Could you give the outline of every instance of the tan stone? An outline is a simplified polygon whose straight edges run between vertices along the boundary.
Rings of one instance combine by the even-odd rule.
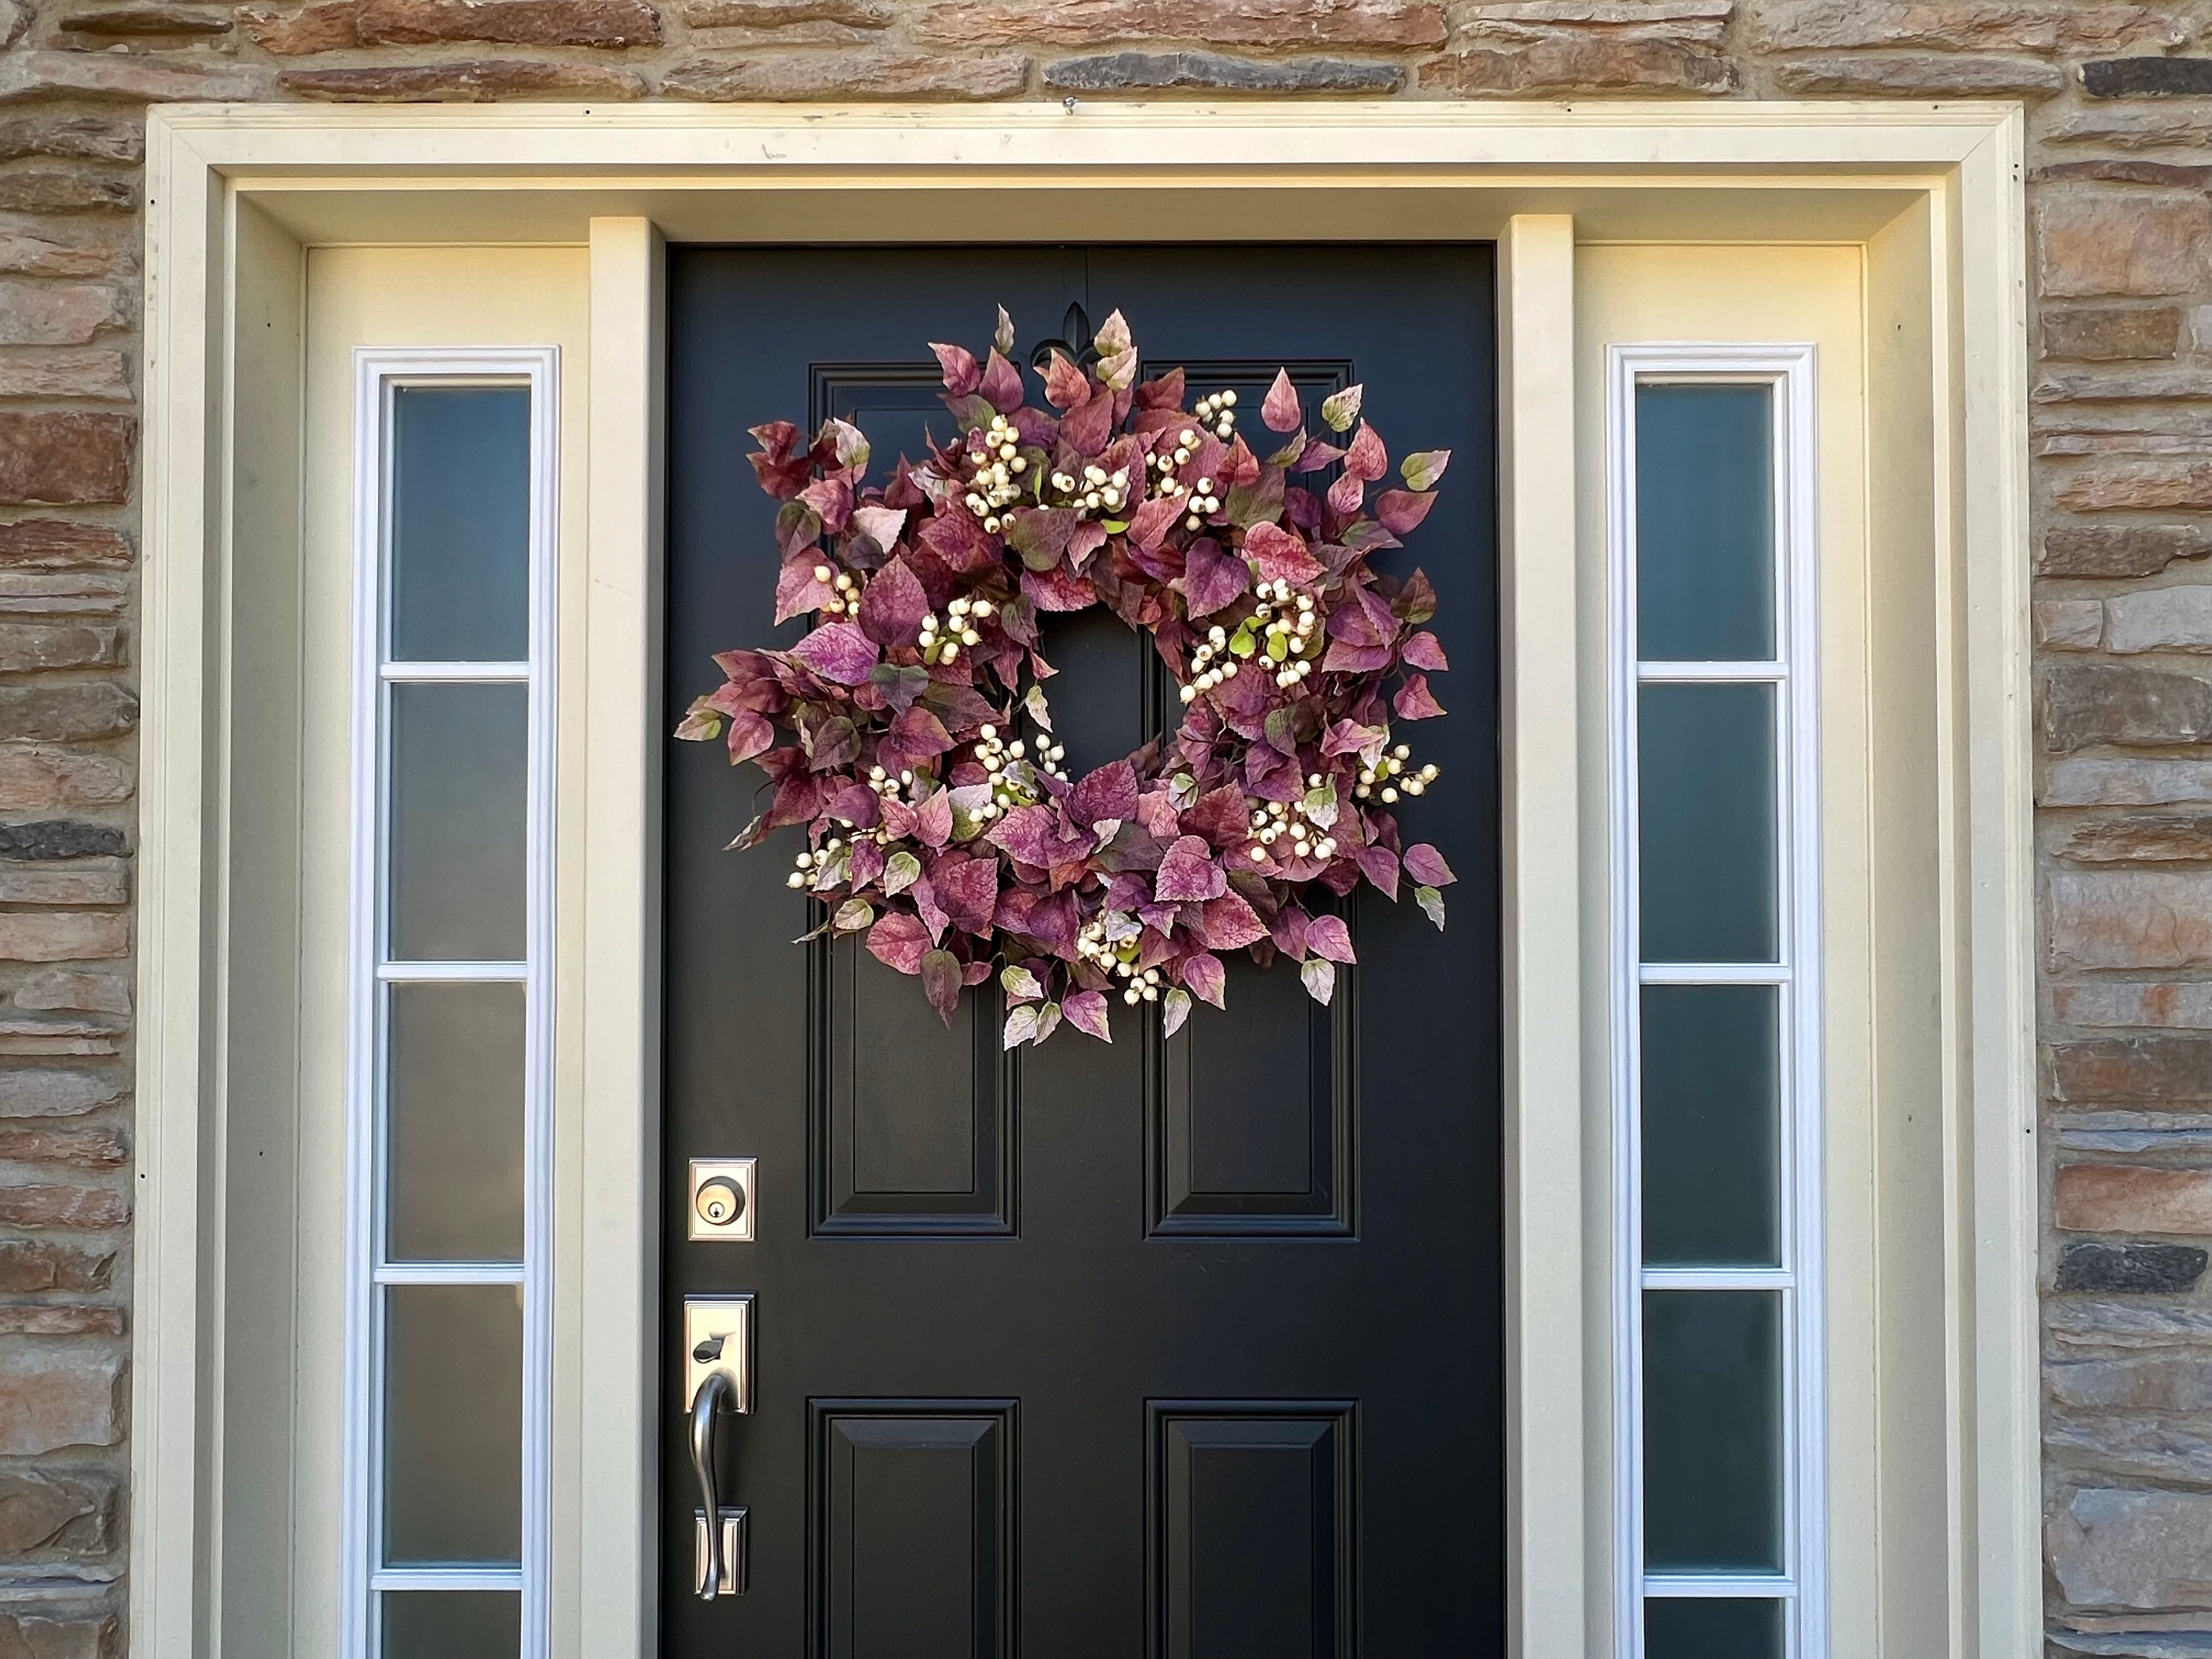
[[[119,256],[110,249],[74,246],[21,234],[0,234],[0,273],[52,277],[81,277],[109,275],[117,266]]]
[[[1507,50],[1477,50],[1428,59],[1419,67],[1419,84],[1424,90],[1534,96],[1571,91],[1656,90],[1720,94],[1735,88],[1737,71],[1730,59],[1716,50],[1668,41],[1638,41],[1589,33],[1561,36]]]
[[[2066,1231],[2191,1236],[2212,1235],[2212,1171],[2132,1165],[2072,1164],[2060,1167],[2055,1177],[2054,1225]]]
[[[0,1659],[108,1659],[113,1651],[118,1622],[114,1618],[94,1613],[62,1617],[26,1612],[19,1613],[0,1613]]]
[[[1025,0],[951,0],[924,11],[914,27],[918,40],[961,48],[1006,44],[1097,45],[1160,40],[1195,40],[1209,45],[1248,45],[1288,50],[1302,46],[1435,46],[1447,38],[1443,10],[1425,0],[1217,0],[1200,12],[1173,0],[1063,0],[1047,7]]]
[[[2106,606],[2109,621],[2106,646],[2114,653],[2126,653],[2156,651],[2212,652],[2212,586],[2187,585],[2114,595]]]
[[[128,863],[120,859],[105,859],[82,862],[25,864],[0,860],[0,903],[27,905],[114,905],[128,902],[131,892]]]
[[[879,96],[932,100],[993,99],[1018,95],[1027,85],[1029,60],[1015,54],[932,54],[917,56],[886,52],[777,52],[736,58],[698,58],[678,65],[663,78],[664,89],[672,96],[709,101],[772,100]]]
[[[131,179],[69,168],[27,168],[0,173],[0,210],[21,213],[58,214],[88,212],[129,212],[137,206],[137,188]]]
[[[1755,40],[1770,49],[1790,51],[1910,46],[1934,51],[2051,52],[2063,50],[2108,51],[2128,46],[2175,46],[2187,38],[2187,29],[2171,14],[2134,4],[2066,3],[2064,0],[2019,0],[2008,3],[1883,3],[1875,0],[1783,0],[1755,11]]]
[[[2212,509],[2212,459],[2181,462],[2138,461],[2087,467],[2067,479],[2056,494],[2056,503],[2063,508],[2083,512],[2119,509]]]
[[[120,975],[50,968],[31,975],[17,986],[12,999],[16,1006],[28,1009],[78,1011],[128,1014],[131,1006],[130,982]]]
[[[0,811],[17,812],[112,805],[129,801],[135,792],[135,769],[124,757],[0,744]]]
[[[131,563],[131,544],[120,532],[106,526],[32,517],[0,526],[0,568],[64,568],[83,567],[124,567]]]
[[[21,1229],[54,1228],[102,1231],[126,1224],[131,1209],[123,1194],[107,1188],[56,1183],[0,1186],[0,1226]],[[0,1451],[6,1450],[6,1410],[0,1406]],[[5,1400],[4,1353],[0,1353],[0,1402]]]
[[[103,331],[125,323],[118,294],[111,288],[91,285],[59,286],[10,282],[0,283],[0,345],[80,345]]]
[[[0,1474],[0,1555],[15,1559],[61,1558],[81,1559],[105,1554],[110,1547],[114,1486],[106,1480],[33,1468]]]
[[[2123,664],[2098,662],[2056,664],[2042,672],[2042,731],[2047,749],[2059,754],[2101,743],[2136,747],[2212,742],[2212,682],[2191,675]]]
[[[860,31],[886,28],[896,15],[889,0],[690,0],[681,15],[690,28],[743,27],[767,31],[811,24],[831,24]]]
[[[18,739],[67,743],[118,736],[134,728],[137,720],[137,701],[125,687],[108,681],[62,685],[0,686],[0,732]]]
[[[1480,4],[1454,9],[1454,45],[1491,46],[1539,42],[1589,36],[1615,42],[1658,41],[1716,46],[1723,40],[1727,20],[1735,9],[1729,0],[1506,0],[1506,3]]]
[[[400,46],[447,42],[618,48],[659,44],[663,37],[659,15],[642,0],[332,0],[285,16],[256,7],[240,11],[240,18],[258,43],[272,52],[290,55],[379,46]]]
[[[128,1093],[121,1081],[102,1071],[12,1067],[0,1069],[0,1118],[55,1118],[82,1115],[119,1103]]]
[[[130,598],[130,582],[125,577],[98,573],[73,571],[55,573],[0,570],[0,613],[44,617],[110,616],[120,611]]]
[[[111,350],[74,349],[49,349],[24,350],[0,350],[0,398],[67,398],[129,402],[132,395],[123,353]]]
[[[89,1169],[114,1168],[125,1163],[129,1147],[120,1130],[112,1126],[27,1127],[0,1124],[0,1162],[61,1164]]]
[[[1907,55],[1824,56],[1784,59],[1774,70],[1777,84],[1790,93],[1881,95],[2041,96],[2054,94],[2065,88],[2065,73],[2056,66],[2036,59],[1987,56],[1948,56],[1917,53]]]
[[[0,100],[51,98],[68,94],[140,103],[160,101],[246,101],[267,98],[270,88],[269,71],[259,66],[203,59],[186,60],[124,53],[19,50],[0,58]]]
[[[2031,401],[2044,406],[2063,404],[2203,399],[2212,395],[2212,367],[2191,364],[2168,368],[2107,369],[2048,375],[2038,380],[2031,391]]]
[[[2045,878],[2047,948],[2053,964],[2087,969],[2179,969],[2212,966],[2212,881],[2200,875],[2145,872],[2058,872]]]
[[[2199,815],[2144,815],[2125,818],[2108,819],[2077,825],[2055,849],[2059,856],[2080,862],[2191,861],[2212,860],[2212,817]]]
[[[2212,115],[2191,114],[2185,107],[2133,108],[2124,106],[2112,108],[2096,107],[2055,118],[2040,135],[2045,143],[2094,143],[2126,150],[2170,149],[2198,149],[2212,147]]]
[[[70,410],[33,413],[0,410],[0,502],[34,505],[73,505],[121,502],[127,500],[137,428],[136,421],[125,415]]]
[[[2181,315],[2174,307],[2137,308],[2081,307],[2045,311],[2040,319],[2045,356],[2094,361],[2144,360],[2173,357],[2179,346]]]
[[[2212,1413],[2212,1352],[2119,1359],[2072,1359],[2047,1365],[2046,1375],[2052,1397],[2063,1405],[2086,1408]]]
[[[2029,176],[2031,184],[2061,184],[2086,180],[2166,185],[2201,191],[2212,182],[2212,165],[2102,157],[2051,163],[2033,170]]]
[[[231,19],[222,15],[178,5],[143,4],[83,9],[64,15],[58,26],[66,31],[112,37],[166,37],[222,34],[231,30]]]
[[[282,89],[309,98],[366,101],[494,101],[501,100],[635,99],[646,94],[646,82],[635,74],[594,64],[503,59],[483,59],[372,67],[283,70],[277,77]]]
[[[120,631],[115,628],[27,623],[0,623],[0,673],[5,673],[118,665],[122,660]]]
[[[2041,292],[2059,298],[2171,295],[2189,292],[2203,279],[2207,233],[2212,233],[2212,206],[2201,198],[2156,198],[2107,191],[2087,191],[2044,199],[2037,212]]]
[[[22,1342],[0,1347],[0,1455],[33,1455],[74,1447],[106,1447],[120,1443],[127,1393],[122,1358],[70,1347]]]
[[[0,123],[0,159],[10,160],[30,156],[60,157],[135,164],[143,158],[143,134],[137,124],[84,114],[41,112],[13,117]]]
[[[2112,1028],[2159,1028],[2212,1030],[2212,981],[2092,981],[2053,986],[2051,993],[2051,1014],[2057,1021],[2080,1026]]]
[[[0,1240],[0,1291],[9,1294],[86,1293],[104,1290],[111,1283],[116,1256],[112,1251],[89,1250],[77,1245],[49,1240]]]
[[[120,1028],[80,1020],[54,1020],[24,1016],[0,1015],[0,1056],[21,1058],[82,1059],[113,1057],[121,1054],[127,1033]]]
[[[128,954],[130,935],[127,915],[86,912],[61,911],[48,913],[0,913],[0,961],[46,962],[114,958]]]
[[[2155,575],[2178,560],[2200,558],[2212,553],[2212,533],[2193,526],[2122,522],[2118,524],[2059,524],[2047,532],[2036,570],[2040,575],[2118,578]]]
[[[2047,1052],[2047,1082],[2051,1099],[2065,1103],[2212,1100],[2212,1038],[2187,1033],[2165,1032],[2124,1036],[2088,1038],[2050,1044]]]
[[[46,1304],[27,1306],[0,1306],[0,1335],[124,1335],[126,1327],[120,1309],[65,1304]]]
[[[2099,643],[2102,628],[2103,607],[2097,600],[2045,600],[2034,603],[2033,616],[2038,644],[2050,649],[2094,649]]]

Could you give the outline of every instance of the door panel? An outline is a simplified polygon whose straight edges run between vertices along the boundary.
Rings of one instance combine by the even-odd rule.
[[[1153,368],[1181,362],[1252,409],[1283,362],[1310,400],[1357,380],[1395,448],[1450,447],[1454,470],[1431,520],[1387,568],[1426,567],[1440,588],[1449,715],[1418,733],[1445,775],[1407,815],[1412,836],[1443,846],[1460,873],[1449,933],[1371,893],[1351,904],[1360,959],[1327,1010],[1306,999],[1294,971],[1231,965],[1228,1012],[1201,1007],[1173,1041],[1120,1006],[1111,1048],[1066,1030],[1042,1048],[999,1053],[997,998],[969,994],[948,1033],[907,981],[848,944],[790,945],[811,923],[776,854],[719,850],[752,811],[752,777],[703,745],[672,744],[667,763],[666,1293],[756,1292],[758,1407],[723,1431],[729,1500],[750,1505],[750,1589],[709,1607],[690,1598],[691,1479],[672,1335],[665,1400],[664,1650],[673,1656],[1030,1655],[1034,1659],[1318,1654],[1407,1659],[1503,1652],[1492,263],[1486,247],[684,250],[671,255],[670,721],[712,675],[712,651],[799,634],[771,627],[774,508],[742,460],[758,422],[841,414],[869,431],[878,477],[932,425],[950,435],[926,341],[982,338],[1002,302],[1029,342],[1059,332],[1066,306],[1126,310]],[[1051,619],[1048,693],[1073,775],[1133,749],[1179,708],[1146,639],[1102,612]],[[757,1158],[756,1242],[688,1243],[685,1159]]]

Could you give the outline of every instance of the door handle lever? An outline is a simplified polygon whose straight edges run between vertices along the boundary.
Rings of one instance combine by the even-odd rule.
[[[685,1298],[683,1366],[692,1462],[700,1488],[700,1507],[695,1517],[695,1592],[704,1601],[744,1593],[747,1509],[722,1503],[715,1452],[715,1430],[720,1417],[750,1413],[752,1404],[752,1296],[747,1294],[731,1297],[691,1297]]]

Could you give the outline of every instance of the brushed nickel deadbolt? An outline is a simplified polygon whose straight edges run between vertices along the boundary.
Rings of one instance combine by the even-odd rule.
[[[755,1237],[753,1217],[756,1159],[692,1159],[689,1164],[690,1203],[687,1237],[693,1241],[750,1242]]]

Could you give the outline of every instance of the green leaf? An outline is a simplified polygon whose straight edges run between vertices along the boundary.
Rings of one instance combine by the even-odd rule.
[[[990,801],[992,788],[988,783],[958,786],[949,792],[949,799],[953,818],[952,839],[957,842],[972,841],[982,833],[988,822],[981,815],[981,808]]]
[[[837,852],[818,860],[813,871],[811,886],[813,891],[824,892],[844,884],[849,876],[850,857],[849,848],[840,848]]]
[[[1056,1001],[1045,1003],[1039,1010],[1036,1031],[1034,1040],[1034,1045],[1042,1045],[1058,1027],[1061,1021],[1060,1005]]]
[[[1426,884],[1415,887],[1414,896],[1421,908],[1441,932],[1445,924],[1445,909],[1443,896],[1437,888]]]
[[[1279,633],[1267,635],[1267,655],[1271,660],[1280,663],[1289,656],[1289,643],[1287,638]]]
[[[1011,356],[1016,338],[1012,319],[1005,307],[1000,306],[997,309],[997,322],[994,337],[994,345],[1003,355]]]
[[[1322,419],[1333,430],[1340,434],[1350,430],[1358,417],[1364,395],[1364,384],[1355,384],[1326,398],[1322,406]]]
[[[1000,975],[1001,983],[1009,996],[1018,1001],[1034,1001],[1042,1000],[1044,988],[1031,970],[1018,964],[1010,964],[1002,969]]]
[[[891,855],[886,864],[881,882],[882,888],[887,896],[895,896],[910,887],[920,878],[923,870],[919,859],[911,852],[901,851]]]
[[[1040,1011],[1036,1006],[1025,1004],[1009,1010],[1005,1021],[1002,1041],[1004,1049],[1010,1050],[1023,1042],[1035,1037],[1040,1020]]]
[[[1108,519],[1100,521],[1103,527],[1110,534],[1119,534],[1126,532],[1130,527],[1128,522],[1118,520]]]
[[[1164,1036],[1172,1037],[1186,1021],[1192,1009],[1192,999],[1188,992],[1179,987],[1169,989],[1163,999],[1162,1013]]]
[[[839,905],[833,918],[833,927],[837,933],[847,933],[869,928],[876,919],[873,908],[866,901],[856,897],[848,899]]]
[[[1448,448],[1415,453],[1406,456],[1401,463],[1401,473],[1410,489],[1416,491],[1426,491],[1433,489],[1444,474],[1452,453]]]
[[[1250,658],[1257,647],[1255,635],[1248,623],[1238,628],[1230,639],[1229,650],[1238,658]]]
[[[1188,772],[1177,772],[1169,779],[1170,799],[1178,811],[1187,810],[1195,805],[1200,793],[1195,777]]]
[[[673,735],[679,740],[702,741],[720,738],[724,723],[721,714],[709,707],[708,698],[702,696],[695,700]]]
[[[1271,466],[1263,470],[1261,477],[1252,483],[1232,486],[1224,499],[1223,513],[1237,528],[1249,529],[1260,523],[1273,523],[1280,518],[1284,505],[1285,476],[1281,469]]]
[[[1328,783],[1307,791],[1304,799],[1304,813],[1311,822],[1324,830],[1332,827],[1339,817],[1339,801],[1334,784]]]
[[[1324,958],[1316,957],[1310,958],[1302,964],[1301,974],[1305,988],[1313,1000],[1323,1005],[1330,1001],[1335,984],[1335,964]]]
[[[995,411],[990,403],[979,393],[971,393],[963,397],[946,399],[947,406],[963,432],[986,426]]]

